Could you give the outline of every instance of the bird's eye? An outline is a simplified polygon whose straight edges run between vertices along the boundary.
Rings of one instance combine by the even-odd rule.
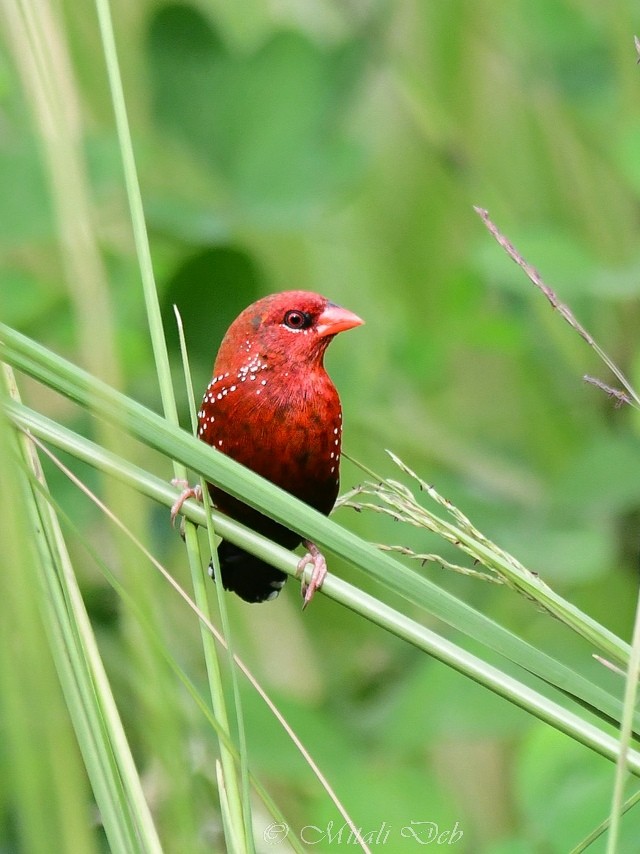
[[[285,325],[294,330],[306,329],[310,327],[312,322],[311,314],[298,310],[290,310],[285,314],[284,321]]]

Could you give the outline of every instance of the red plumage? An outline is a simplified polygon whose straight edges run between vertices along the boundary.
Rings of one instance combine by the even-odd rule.
[[[338,494],[342,415],[339,396],[323,365],[325,350],[336,334],[361,324],[362,319],[317,294],[303,291],[289,291],[265,297],[249,306],[234,321],[224,337],[215,362],[213,379],[206,390],[198,416],[198,437],[326,515],[330,513]],[[256,602],[277,597],[287,575],[224,540],[218,548],[223,585],[247,601]],[[303,538],[210,484],[210,492],[217,509],[288,548],[295,548]]]

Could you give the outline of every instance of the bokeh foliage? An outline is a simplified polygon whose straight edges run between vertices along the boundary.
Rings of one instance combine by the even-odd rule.
[[[344,401],[346,451],[385,474],[395,474],[383,452],[389,446],[460,507],[487,533],[579,606],[626,639],[629,635],[637,585],[640,514],[637,418],[581,382],[582,374],[602,374],[593,354],[560,320],[489,238],[471,207],[482,204],[637,385],[639,370],[640,74],[635,64],[632,5],[624,2],[433,2],[361,3],[117,3],[112,6],[159,291],[178,385],[181,381],[172,306],[182,311],[197,389],[205,387],[222,332],[242,307],[266,292],[302,287],[320,291],[364,316],[368,325],[333,344],[327,362]],[[460,822],[468,851],[565,851],[608,812],[612,766],[319,596],[303,619],[292,583],[277,603],[260,609],[230,602],[240,649],[276,697],[364,830],[390,825],[396,846],[413,847],[399,830],[413,821],[435,821],[442,830]],[[147,775],[167,850],[185,850],[183,841],[209,821],[216,841],[210,733],[166,672],[144,650],[145,636],[120,609],[94,561],[76,544],[81,579],[134,748]],[[16,61],[5,39],[0,60],[1,318],[81,363],[82,319],[58,249],[56,221],[39,139]],[[63,19],[100,247],[107,271],[122,388],[155,409],[159,404],[94,9],[66,2]],[[246,693],[245,708],[252,759],[298,827],[338,820],[308,771],[254,695]],[[584,661],[591,651],[544,615],[509,593],[427,566],[424,571],[529,639]],[[150,615],[198,680],[203,678],[192,626],[158,583]],[[104,519],[52,470],[49,482],[69,513],[106,560],[121,554]],[[134,502],[133,522],[175,575],[186,583],[185,556],[162,511]],[[367,538],[452,555],[443,543],[371,516],[343,511],[339,519]],[[95,428],[68,405],[26,386],[25,397],[88,432]],[[8,786],[0,783],[3,843],[10,848],[14,823]],[[162,750],[163,712],[182,715],[184,732]],[[193,768],[193,790],[172,792],[172,762]],[[142,682],[155,679],[167,691],[165,711]],[[9,780],[13,758],[0,746],[1,780]],[[631,814],[622,825],[631,847],[640,821]],[[345,461],[342,484],[354,485],[362,475]],[[334,570],[368,587],[344,565]],[[168,476],[167,464],[144,458]]]

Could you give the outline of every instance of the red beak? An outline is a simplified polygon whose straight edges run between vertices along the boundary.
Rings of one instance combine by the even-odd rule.
[[[316,326],[316,330],[319,337],[324,337],[331,336],[358,326],[364,323],[362,319],[352,312],[337,305],[329,304],[317,318]]]

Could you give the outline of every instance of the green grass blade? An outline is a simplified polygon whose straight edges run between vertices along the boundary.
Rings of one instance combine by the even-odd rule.
[[[617,756],[617,742],[613,738],[534,689],[469,654],[371,596],[365,594],[335,576],[329,576],[323,587],[324,593],[393,633],[443,661],[611,759]],[[40,415],[28,415],[28,410],[11,406],[11,416],[21,413],[20,423],[67,451],[138,488],[150,497],[170,505],[176,492],[166,483],[128,463],[121,462],[112,454]],[[592,685],[560,663],[541,653],[500,627],[495,627],[501,631],[503,648],[514,653],[510,659],[521,658],[534,670],[534,664],[566,685],[571,685],[578,697],[583,694],[593,700],[596,710],[601,705],[620,716],[621,704],[597,686]],[[220,514],[214,514],[217,530],[224,536],[243,545],[291,574],[295,571],[298,562],[292,554]],[[205,512],[201,506],[191,503],[188,509],[191,520],[205,525]]]
[[[36,564],[39,569],[38,580],[43,589],[46,606],[43,616],[49,632],[50,644],[71,717],[108,837],[114,849],[144,852],[159,852],[161,848],[102,663],[56,516],[43,494],[47,488],[36,455],[26,436],[21,436],[20,451],[26,471],[30,474],[36,487],[28,488],[28,507],[40,561]]]
[[[216,593],[223,635],[226,639],[229,662],[229,668],[238,737],[238,750],[240,766],[242,801],[236,809],[236,813],[242,815],[244,823],[244,842],[250,854],[255,851],[253,837],[248,756],[243,713],[236,669],[233,665],[234,649],[230,622],[228,617],[225,592],[222,584],[216,584]],[[191,415],[192,434],[196,435],[197,425],[196,407],[187,348],[181,316],[175,304],[174,311],[178,330],[188,404]],[[192,523],[186,522],[188,552],[192,550],[197,554],[198,578],[198,587],[196,591],[196,602],[202,606],[207,603],[207,599],[205,586],[208,580],[203,574],[195,527]],[[217,579],[221,576],[217,556],[214,525],[211,513],[211,506],[207,483],[201,478],[200,484],[204,505],[207,510],[207,531],[210,555]],[[224,703],[224,695],[220,684],[218,703]],[[208,635],[202,639],[205,645],[211,641]],[[231,791],[229,796],[240,796],[238,791]],[[190,556],[190,562],[194,559]]]
[[[109,4],[108,0],[95,0],[114,111],[132,224],[154,357],[164,411],[167,418],[171,423],[178,423],[177,409],[172,385],[168,355],[156,289],[142,201],[118,60]]]
[[[128,463],[124,463],[115,455],[67,429],[22,407],[11,405],[10,411],[24,427],[61,448],[115,476],[154,499],[169,506],[175,498],[175,492],[169,484]],[[596,710],[613,722],[620,721],[622,711],[620,701],[564,665],[498,626],[492,623],[493,632],[500,637],[500,645],[506,656],[542,679]],[[272,560],[279,560],[279,566],[290,573],[295,571],[296,562],[288,553],[226,517],[214,513],[216,527],[221,534],[239,544],[261,549],[260,555]],[[192,520],[204,525],[206,519],[203,508],[196,505],[190,505],[188,511]],[[334,579],[330,576],[324,591],[330,593]],[[640,724],[636,718],[636,727]]]
[[[3,487],[0,491],[0,510],[5,531],[11,534],[3,538],[0,580],[0,715],[2,726],[3,809],[12,815],[12,839],[15,849],[41,854],[50,853],[53,839],[59,851],[82,851],[93,854],[99,850],[96,835],[90,828],[92,804],[91,793],[77,746],[82,737],[76,720],[74,733],[61,688],[64,678],[52,647],[47,593],[40,581],[50,564],[40,566],[40,557],[31,521],[31,513],[35,513],[34,499],[18,459],[14,431],[0,414],[0,455],[3,461]],[[25,567],[37,568],[37,573],[25,572]]]
[[[232,692],[238,731],[238,753],[240,758],[241,786],[238,785],[233,757],[222,741],[220,745],[222,764],[218,776],[220,784],[220,798],[225,831],[234,842],[234,849],[254,852],[249,785],[248,765],[235,667],[230,666]],[[201,623],[201,635],[214,713],[224,729],[227,738],[231,739],[231,730],[221,671],[214,640],[205,625]],[[185,519],[185,542],[191,572],[196,604],[205,614],[209,614],[207,591],[208,577],[203,571],[203,564],[195,525]],[[192,419],[195,419],[196,410],[186,346],[180,316],[176,313],[182,355],[185,381]],[[233,656],[230,626],[226,611],[226,603],[222,586],[217,584],[216,589],[223,634],[225,638],[231,666]],[[207,527],[210,554],[215,555],[215,535],[212,518],[207,514]],[[208,507],[208,493],[206,484],[202,479],[201,488],[204,501]]]
[[[624,790],[628,772],[628,753],[631,745],[640,671],[640,600],[637,601],[632,644],[632,651],[626,676],[622,722],[620,728],[620,752],[617,760],[610,815],[611,821],[607,843],[607,854],[615,854],[618,844],[622,816],[624,812]]]

